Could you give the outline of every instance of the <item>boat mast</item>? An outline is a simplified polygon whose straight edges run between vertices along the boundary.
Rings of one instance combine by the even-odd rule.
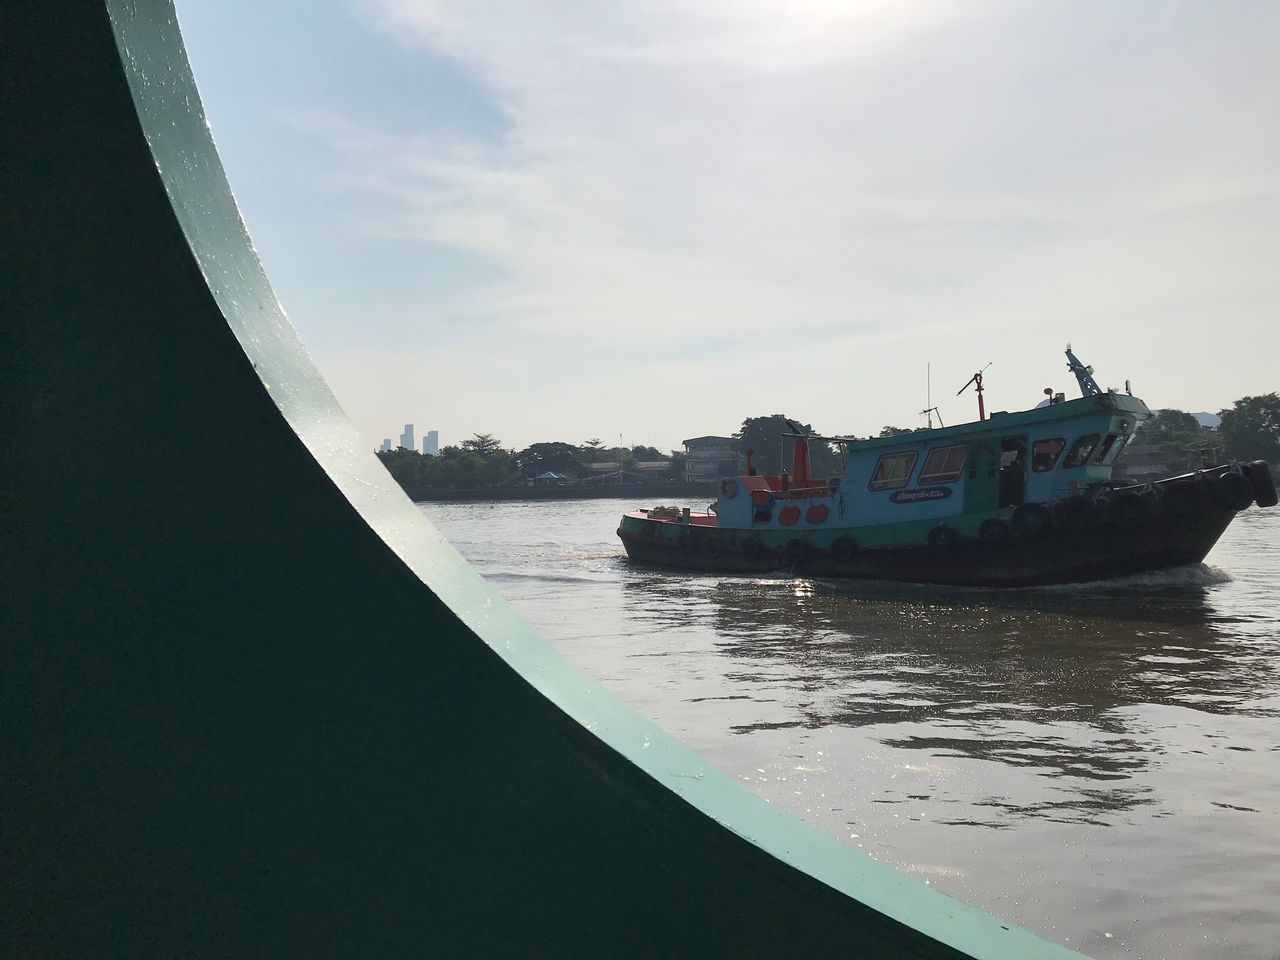
[[[1067,343],[1066,353],[1069,369],[1076,377],[1084,398],[1103,393],[1092,378],[1093,367],[1082,364],[1072,352],[1071,344]]]
[[[960,395],[968,388],[970,384],[974,384],[976,389],[978,401],[979,415],[979,420],[982,421],[986,419],[983,397],[983,372],[991,365],[991,361],[980,370],[976,372],[966,384],[957,392],[956,396]]]
[[[927,363],[927,376],[926,399],[928,406],[919,413],[927,416],[928,429],[932,429],[932,415],[937,414],[939,418],[940,426],[945,427],[940,412],[936,406],[932,405],[931,400],[931,364]]]

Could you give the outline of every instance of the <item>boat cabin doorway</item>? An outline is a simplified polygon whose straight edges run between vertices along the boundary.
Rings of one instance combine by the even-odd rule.
[[[1012,436],[1001,439],[1001,450],[998,487],[999,491],[998,507],[1002,508],[1021,505],[1024,501],[1025,493],[1027,442],[1025,436]]]
[[[967,479],[964,492],[964,508],[966,512],[983,512],[1011,506],[1017,506],[1024,502],[1027,459],[1027,440],[1024,435],[999,438],[986,438],[969,444],[967,463]]]

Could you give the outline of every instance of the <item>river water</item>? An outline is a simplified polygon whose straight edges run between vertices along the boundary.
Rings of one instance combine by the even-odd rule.
[[[1280,508],[1242,512],[1203,565],[1104,584],[1002,591],[907,585],[669,574],[630,564],[614,532],[626,501],[421,504],[424,513],[513,605],[565,654],[622,699],[762,796],[878,859],[967,901],[1096,958],[1280,958],[1280,520]]]

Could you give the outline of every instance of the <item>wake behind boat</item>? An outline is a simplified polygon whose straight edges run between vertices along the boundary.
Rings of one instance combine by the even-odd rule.
[[[1277,504],[1276,487],[1266,461],[1235,462],[1138,485],[1112,481],[1112,467],[1137,425],[1151,415],[1145,403],[1131,394],[1101,390],[1068,347],[1066,354],[1083,396],[1067,401],[1060,394],[1033,410],[984,416],[978,373],[979,421],[871,439],[795,435],[792,473],[760,477],[747,463],[747,474],[722,480],[717,500],[705,513],[659,509],[626,512],[617,532],[632,560],[684,570],[750,574],[786,568],[798,576],[879,579],[961,585],[1018,586],[1088,581],[1201,562],[1240,509]],[[843,450],[844,473],[828,480],[811,477],[808,445],[813,439],[835,443]]]

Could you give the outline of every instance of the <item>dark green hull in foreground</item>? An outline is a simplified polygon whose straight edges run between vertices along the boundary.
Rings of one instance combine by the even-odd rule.
[[[0,955],[16,957],[655,957],[1060,958],[1074,955],[918,883],[781,813],[609,696],[523,623],[425,521],[349,426],[278,306],[239,219],[202,115],[170,5],[152,0],[4,0],[0,148],[6,195],[0,227],[5,322],[0,327],[0,390],[6,435],[0,528],[0,731]]]

